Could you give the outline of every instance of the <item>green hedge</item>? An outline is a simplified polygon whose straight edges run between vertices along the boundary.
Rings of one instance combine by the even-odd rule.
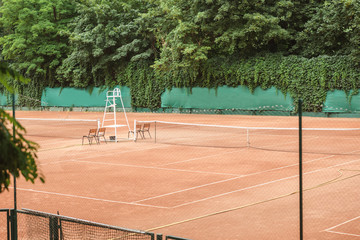
[[[161,107],[161,95],[165,90],[174,87],[197,87],[216,88],[222,86],[236,87],[241,86],[247,86],[252,92],[258,87],[265,89],[273,87],[277,88],[285,95],[289,94],[296,101],[301,97],[304,102],[304,111],[313,112],[321,112],[323,103],[325,102],[327,92],[337,89],[350,93],[356,95],[360,86],[360,69],[354,65],[350,58],[346,56],[325,56],[309,59],[293,55],[289,56],[284,56],[277,54],[268,54],[268,55],[246,59],[236,59],[216,58],[209,60],[203,67],[196,69],[183,69],[171,72],[157,73],[151,68],[150,64],[142,63],[130,63],[119,79],[120,83],[130,86],[133,106],[140,107],[145,107],[155,109]]]
[[[244,59],[234,59],[223,57],[211,58],[201,67],[158,73],[151,66],[152,62],[131,62],[117,74],[117,85],[130,87],[131,105],[135,108],[147,108],[154,110],[161,108],[161,96],[166,90],[175,87],[185,87],[191,89],[195,87],[216,88],[223,86],[235,87],[245,86],[253,92],[258,86],[265,90],[274,87],[285,95],[289,95],[296,101],[302,97],[304,104],[304,111],[311,112],[321,112],[328,91],[342,90],[351,95],[358,94],[360,87],[360,68],[355,66],[349,56],[322,56],[309,59],[293,55],[285,56],[278,54],[267,54],[267,55]],[[35,106],[41,104],[40,100],[44,86],[36,86],[33,82],[31,88],[22,84],[18,86],[20,103]],[[36,101],[29,101],[29,98],[36,98]]]

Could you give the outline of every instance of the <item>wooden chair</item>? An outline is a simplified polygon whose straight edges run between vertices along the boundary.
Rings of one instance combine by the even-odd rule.
[[[97,134],[97,138],[98,142],[100,142],[100,138],[103,138],[106,144],[107,144],[106,137],[105,139],[105,134],[106,128],[99,128]]]
[[[89,139],[88,140],[90,145],[92,144],[93,139],[95,139],[95,141],[98,145],[99,143],[99,142],[97,134],[97,129],[90,129],[88,135],[84,135],[82,138],[82,145],[83,143],[85,138]]]
[[[136,138],[138,138],[139,133],[142,139],[144,138],[142,131],[143,127],[142,124],[136,124],[135,132],[132,130],[131,129],[128,133],[128,139],[131,132],[132,133],[135,135],[136,133]]]
[[[143,126],[143,127],[141,131],[144,139],[145,137],[145,132],[147,132],[148,133],[150,138],[152,138],[150,132],[150,125],[151,127],[150,123],[145,123]]]

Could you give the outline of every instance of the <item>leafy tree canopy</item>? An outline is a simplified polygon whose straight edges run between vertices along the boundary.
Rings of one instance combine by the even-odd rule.
[[[304,30],[298,33],[296,46],[294,47],[300,49],[301,54],[307,57],[315,57],[321,55],[351,55],[356,63],[360,63],[360,2],[357,0],[340,0],[338,1],[326,1],[316,12],[308,22],[306,22]]]
[[[2,55],[5,60],[10,60],[13,68],[26,76],[36,80],[44,82],[49,81],[54,81],[54,71],[60,64],[62,60],[68,53],[68,40],[65,34],[68,30],[68,24],[74,13],[75,9],[74,1],[70,0],[2,0],[2,5],[0,9],[1,16],[0,21],[4,32],[4,36],[0,37],[0,43],[2,47]]]
[[[16,177],[20,177],[20,173],[26,180],[33,182],[37,178],[44,182],[43,176],[39,176],[39,172],[36,163],[37,156],[36,154],[38,146],[37,144],[26,139],[23,135],[26,131],[17,121],[2,109],[0,109],[0,193],[9,187],[12,174]],[[22,81],[25,79],[16,72],[9,68],[4,62],[0,62],[0,83],[7,83],[7,77],[11,77]],[[14,133],[9,130],[11,126],[13,126]]]
[[[289,30],[282,26],[282,22],[286,21],[291,17],[294,4],[290,1],[283,0],[269,1],[260,0],[252,1],[218,0],[220,1],[204,0],[191,1],[189,0],[152,0],[153,6],[143,17],[149,22],[153,22],[149,27],[155,36],[158,42],[158,47],[161,51],[160,58],[156,60],[154,66],[158,69],[164,69],[182,67],[197,66],[213,56],[226,55],[236,55],[240,57],[244,57],[259,51],[268,50],[278,50],[282,44],[286,44],[292,37]]]
[[[81,87],[86,87],[90,84],[101,85],[107,83],[111,85],[116,81],[117,73],[127,62],[150,58],[153,53],[148,42],[143,39],[138,31],[139,27],[136,21],[140,13],[146,9],[146,5],[140,0],[127,1],[111,0],[84,0],[77,8],[77,16],[73,21],[71,26],[73,30],[69,35],[70,43],[72,47],[72,52],[67,56],[58,72],[62,77],[62,81],[71,81],[70,85]]]
[[[311,89],[322,88],[317,93],[317,103],[322,100],[330,85],[349,92],[349,86],[355,90],[359,86],[356,82],[360,60],[360,2],[356,0],[241,0],[74,0],[3,0],[0,9],[0,44],[2,48],[1,57],[9,61],[14,68],[33,80],[29,85],[14,83],[20,94],[40,99],[44,87],[50,86],[76,87],[126,85],[132,89],[132,106],[158,108],[160,95],[164,89],[179,86],[191,87],[198,86],[215,87],[225,84],[229,86],[244,85],[252,89],[256,86],[279,86],[284,91],[290,92],[294,90],[289,84],[280,84],[282,78],[296,85],[305,84]],[[276,78],[268,68],[258,68],[261,61],[276,67],[274,59],[282,59],[285,65],[296,66],[298,60],[305,66],[315,63],[321,66],[307,68],[305,74],[300,68],[298,72],[287,72]],[[21,104],[28,103],[19,98]],[[260,75],[267,76],[265,81]],[[240,69],[246,68],[246,74]],[[307,76],[312,76],[310,81]]]

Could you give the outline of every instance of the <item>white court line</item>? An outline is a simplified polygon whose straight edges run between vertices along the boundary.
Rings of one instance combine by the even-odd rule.
[[[326,231],[326,232],[338,234],[350,236],[360,237],[360,235],[356,234],[347,233],[334,231],[329,230],[331,231]]]
[[[83,161],[73,160],[67,160],[62,162],[70,162],[70,161],[82,163],[87,163],[98,164],[118,166],[122,166],[140,168],[145,168],[161,170],[174,171],[189,172],[202,173],[211,174],[224,175],[237,176],[234,178],[228,179],[207,184],[201,185],[195,187],[184,189],[177,191],[164,194],[149,198],[143,199],[138,200],[133,202],[142,202],[147,200],[159,198],[175,194],[192,190],[216,184],[230,181],[244,177],[252,176],[262,174],[268,172],[274,171],[290,167],[293,167],[298,165],[298,163],[281,167],[271,169],[259,172],[249,174],[245,175],[230,174],[220,173],[209,172],[199,171],[193,171],[178,169],[173,169],[156,167],[146,166],[142,166],[123,164],[110,163],[98,162]],[[306,162],[306,163],[311,162],[317,161],[333,157],[336,155],[331,155],[333,156],[330,156],[314,159]],[[289,177],[289,178],[293,178],[299,176],[297,175]],[[278,179],[280,180],[284,180],[289,179],[287,178],[283,178],[285,179]],[[273,182],[267,182],[269,183],[265,183],[265,185],[272,183]],[[240,189],[242,190],[237,190],[239,191],[248,190],[246,189]],[[61,163],[61,161],[57,162],[53,162],[56,163]],[[264,184],[261,184],[257,186],[261,186]],[[179,206],[174,206],[177,207],[182,205],[177,205]],[[321,170],[323,169],[319,169],[319,171]],[[256,185],[253,187],[257,187]],[[87,158],[89,157],[84,157]],[[332,167],[334,166],[329,166]]]
[[[325,231],[329,231],[333,229],[348,223],[355,220],[360,218],[360,216],[354,218],[339,224],[324,230]]]
[[[182,204],[177,205],[172,207],[173,208],[175,208],[192,204],[204,201],[215,198],[221,197],[227,195],[228,195],[246,190],[252,189],[258,187],[264,186],[270,184],[281,181],[286,180],[293,178],[296,178],[300,175],[296,175],[292,176],[275,180],[259,184],[244,188],[228,192],[222,194],[214,195],[210,197],[205,198],[196,200],[197,201],[193,201]],[[360,159],[358,159],[352,161],[323,168],[308,172],[303,174],[304,175],[310,174],[321,171],[325,169],[331,168],[348,164],[360,161]],[[244,178],[246,176],[245,174]]]
[[[243,177],[251,176],[260,174],[268,172],[274,171],[291,167],[298,166],[299,164],[300,163],[296,163],[294,164],[293,164],[276,168],[266,170],[259,172],[252,173],[247,175],[243,175]],[[313,160],[304,161],[303,164],[308,163],[316,162],[317,161],[326,159],[335,157],[338,155],[332,155],[324,157],[323,157],[312,159]],[[354,151],[353,151],[346,153],[348,154],[356,152],[358,152],[358,150]],[[335,164],[334,166],[336,166]]]
[[[244,175],[225,173],[210,172],[202,171],[189,170],[179,169],[165,168],[153,166],[146,166],[126,164],[108,163],[102,162],[84,161],[80,161],[74,160],[74,162],[83,163],[87,163],[103,165],[119,166],[137,168],[152,169],[168,171],[172,171],[183,172],[192,173],[211,174],[215,175],[232,176],[240,177]]]
[[[205,187],[216,184],[230,181],[242,178],[256,175],[281,169],[298,165],[299,164],[294,164],[292,165],[285,166],[283,167],[275,168],[259,172],[248,174],[233,178],[220,181],[207,184],[201,185],[195,187],[184,189],[178,191],[172,192],[157,196],[149,198],[136,201],[134,202],[140,202],[161,197],[179,193],[182,192],[184,192],[192,190],[199,188]],[[324,159],[328,157],[325,157],[323,158],[316,159],[319,160]]]
[[[170,170],[188,172],[195,172],[199,173],[216,174],[227,175],[238,176],[231,179],[224,180],[219,182],[223,182],[230,181],[243,177],[254,175],[256,175],[267,172],[281,169],[298,165],[298,163],[282,167],[267,170],[260,172],[250,174],[246,175],[226,174],[222,173],[204,172],[200,171],[192,171],[177,169],[172,169],[155,167],[141,166],[121,164],[106,163],[102,162],[79,161],[74,159],[75,160],[71,160],[63,161],[64,162],[72,161],[77,162],[94,163],[99,164],[116,165],[132,167],[145,168],[149,168],[163,170]],[[269,184],[275,182],[291,178],[298,177],[298,175],[285,178],[276,180],[269,182],[242,189],[237,190],[223,194],[213,196],[208,198],[202,199],[184,204],[178,205],[170,208],[175,208],[180,206],[187,205],[197,202],[203,201],[209,199],[245,190],[252,188]],[[135,201],[133,203],[141,202],[147,200],[157,198],[191,190],[194,189],[215,184],[218,182],[211,183],[191,188],[169,193],[146,199]],[[306,173],[305,174],[313,173],[325,169],[350,163],[355,161],[345,163],[332,166]],[[316,161],[323,159],[334,157],[336,155],[331,155],[333,156],[329,156],[308,161],[305,163]],[[147,149],[165,148],[168,146],[162,146],[160,147],[153,147]],[[93,158],[92,156],[88,156],[79,159]],[[134,151],[137,151],[148,150],[146,149],[139,149]],[[135,152],[133,151],[124,151],[127,152]],[[123,202],[126,204],[132,204],[130,203]],[[154,205],[144,205],[147,206],[152,206]],[[159,207],[162,208],[169,208],[167,207]],[[107,155],[113,155],[112,153]],[[80,198],[86,198],[85,196]],[[72,195],[75,197],[77,195]],[[241,151],[245,149],[241,149]],[[268,145],[271,146],[273,145]],[[359,160],[354,160],[357,161]],[[93,198],[88,198],[91,199]],[[97,199],[100,200],[102,199]],[[103,200],[106,201],[108,200]]]
[[[193,158],[181,161],[173,162],[165,164],[157,165],[160,166],[167,166],[176,164],[181,163],[189,162],[198,160],[208,158],[219,156],[221,156],[234,153],[239,152],[246,150],[247,149],[243,149],[239,150],[228,152],[216,154],[204,156],[202,157]]]
[[[95,157],[91,155],[90,156],[88,155],[89,156],[79,157],[75,157],[77,158],[72,157],[72,159],[61,161],[54,162],[53,163],[60,163],[70,161],[68,162],[73,161],[75,162],[80,159],[92,159]],[[153,147],[144,149],[145,148],[139,149],[126,151],[120,152],[120,154],[125,153],[134,152],[138,152],[144,150],[148,150],[160,148],[164,148],[167,146],[161,146],[157,147]],[[114,154],[115,153],[110,153],[108,154],[102,154],[101,157],[109,156],[113,156]],[[49,163],[40,163],[40,165],[43,165],[50,164],[53,162],[47,162]],[[46,158],[46,156],[42,156],[41,158]],[[59,149],[55,149],[53,150],[57,150]],[[106,152],[108,152],[107,150]]]
[[[38,164],[42,166],[45,165],[56,164],[70,162],[74,162],[74,160],[62,160],[64,161],[60,161],[48,162],[44,163],[40,163]]]
[[[160,166],[164,166],[176,164],[181,163],[188,162],[201,159],[217,156],[221,155],[220,156],[237,152],[244,151],[248,149],[249,148],[245,147],[238,150],[229,152],[223,153],[207,156],[195,158],[190,159],[176,162],[168,163],[169,164],[158,165]],[[278,144],[270,144],[272,145],[267,145],[261,147],[265,147],[278,146]],[[296,142],[292,141],[294,142],[287,142],[286,144],[282,144],[282,145],[286,145],[296,143]]]
[[[136,203],[149,200],[158,198],[174,194],[191,190],[203,187],[205,187],[225,182],[230,181],[241,178],[241,176],[237,177],[220,181],[210,183],[189,188],[180,190],[178,191],[164,194],[153,197],[148,198],[139,200],[137,201],[133,201]]]
[[[61,196],[66,197],[78,198],[82,199],[98,201],[114,203],[130,205],[135,205],[139,206],[157,208],[164,209],[168,209],[168,207],[165,207],[153,205],[141,204],[134,202],[127,202],[119,201],[104,199],[89,197],[82,196],[70,194],[57,193],[53,192],[43,191],[30,189],[18,188],[19,187],[15,188],[18,190],[32,192],[46,194]],[[14,187],[9,187],[12,188]]]
[[[97,198],[87,197],[70,194],[66,194],[50,192],[30,189],[18,188],[16,189],[19,190],[33,192],[46,194],[62,196],[69,197],[85,199],[90,200],[106,202],[122,204],[131,205],[141,206],[146,207],[150,207],[162,209],[170,209],[179,207],[203,201],[214,198],[219,197],[246,190],[266,185],[284,180],[285,180],[297,177],[298,175],[288,177],[279,179],[264,183],[240,189],[222,194],[216,195],[206,198],[200,199],[196,201],[188,202],[184,204],[180,204],[172,207],[167,207],[154,205],[142,204],[137,203],[143,200],[141,200],[130,202],[126,202],[111,200]],[[308,174],[320,171],[324,169],[330,168],[334,167],[348,164],[354,162],[360,161],[360,159],[359,159],[357,160],[356,160],[328,167],[321,169],[316,170],[303,174]],[[328,229],[329,230],[333,228]],[[14,187],[9,187],[12,188]]]
[[[179,193],[181,192],[185,192],[191,190],[216,184],[234,180],[237,179],[247,177],[261,174],[274,171],[279,170],[290,167],[298,166],[299,164],[297,163],[295,164],[289,165],[281,167],[271,169],[253,173],[225,180],[208,184],[202,185],[198,185],[200,186],[190,188],[168,193],[161,195],[149,198],[136,201],[137,202],[141,202],[147,200],[158,198],[165,196],[166,196]],[[321,157],[323,158],[318,158],[304,162],[305,163],[307,163],[321,160],[333,157],[336,155],[331,155],[333,156]],[[297,177],[298,175],[294,176]]]

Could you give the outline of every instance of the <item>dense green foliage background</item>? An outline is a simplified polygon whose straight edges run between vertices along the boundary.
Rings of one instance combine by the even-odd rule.
[[[0,109],[0,193],[4,190],[8,190],[13,175],[18,178],[20,174],[28,181],[34,182],[34,180],[38,178],[44,183],[44,177],[39,173],[36,162],[37,156],[36,152],[37,152],[38,145],[35,143],[26,139],[23,135],[26,131],[15,119],[2,109]],[[11,78],[16,81],[26,82],[29,81],[12,69],[4,62],[0,62],[0,82],[8,91],[12,92],[11,87],[7,85],[6,79]],[[13,126],[12,131],[10,130],[9,126]]]
[[[265,88],[275,86],[283,92],[288,92],[295,98],[304,98],[305,111],[321,111],[321,105],[325,100],[327,90],[339,89],[347,91],[353,89],[356,94],[360,88],[360,2],[355,0],[155,0],[0,0],[0,31],[1,58],[9,63],[12,68],[32,79],[30,85],[13,83],[20,94],[20,104],[38,105],[44,86],[78,87],[126,85],[131,88],[133,107],[160,108],[160,97],[165,88],[177,87],[215,87],[224,85],[233,86],[244,85],[252,89],[258,86]]]

